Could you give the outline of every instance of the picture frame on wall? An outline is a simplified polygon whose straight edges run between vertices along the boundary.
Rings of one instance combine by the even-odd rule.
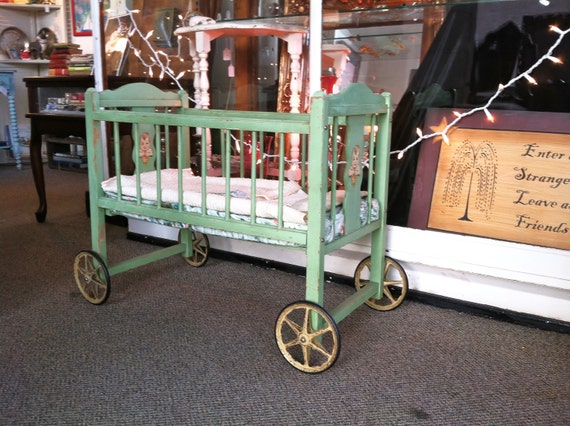
[[[71,0],[71,10],[73,29],[73,36],[92,36],[92,26],[91,15],[90,0]]]
[[[108,19],[105,26],[105,37],[106,73],[109,75],[114,75],[121,76],[127,59],[128,43],[128,35],[132,27],[132,22],[128,16],[121,16],[123,17],[112,18]]]
[[[411,228],[442,231],[565,250],[570,250],[570,203],[567,196],[570,183],[570,149],[567,144],[570,127],[566,113],[558,113],[518,110],[492,110],[494,121],[490,122],[479,114],[467,116],[447,133],[449,143],[445,143],[441,137],[422,143],[414,186],[408,224]],[[444,108],[429,108],[426,114],[425,133],[440,131],[455,117],[454,111],[462,113],[467,111]]]

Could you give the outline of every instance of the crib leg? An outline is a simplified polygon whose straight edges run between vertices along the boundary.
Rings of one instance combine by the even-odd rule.
[[[92,251],[97,253],[104,262],[108,262],[108,258],[106,224],[105,220],[106,218],[105,209],[98,207],[98,196],[95,191],[90,191],[89,195],[90,199],[90,215]]]

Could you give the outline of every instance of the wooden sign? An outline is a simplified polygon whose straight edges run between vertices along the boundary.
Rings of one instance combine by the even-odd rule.
[[[462,128],[455,128],[449,135],[450,145],[438,141],[439,155],[436,159],[432,189],[427,218],[427,228],[436,229],[529,244],[570,250],[570,135],[562,133],[506,130]],[[426,177],[418,166],[419,178]]]

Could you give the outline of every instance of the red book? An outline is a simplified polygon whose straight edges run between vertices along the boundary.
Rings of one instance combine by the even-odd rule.
[[[67,68],[49,68],[48,71],[48,76],[68,76],[69,74],[69,72]]]
[[[51,60],[49,64],[49,68],[66,68],[68,65],[68,61],[66,60]]]
[[[49,56],[50,59],[54,59],[69,58],[69,56],[72,54],[68,53],[55,53],[55,52],[50,55]]]

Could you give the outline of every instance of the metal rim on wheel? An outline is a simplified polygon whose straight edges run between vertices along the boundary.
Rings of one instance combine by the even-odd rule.
[[[385,262],[383,278],[383,296],[379,299],[369,299],[364,303],[376,310],[386,311],[394,309],[401,305],[407,295],[408,289],[408,278],[402,266],[395,260],[385,255]],[[355,271],[355,286],[357,290],[363,287],[369,283],[371,260],[369,256],[360,262]]]
[[[200,267],[204,265],[208,259],[210,247],[209,242],[207,235],[192,230],[192,257],[187,257],[183,256],[185,261],[192,266],[196,267]],[[180,241],[180,235],[179,238]]]
[[[334,364],[340,351],[340,337],[337,325],[332,317],[320,306],[311,302],[304,301],[293,303],[285,307],[278,316],[275,328],[275,338],[280,351],[287,361],[298,370],[308,373],[318,373],[326,370]]]
[[[97,305],[104,303],[108,299],[110,292],[110,275],[108,269],[102,259],[96,252],[90,251],[81,251],[76,255],[74,263],[74,275],[76,283],[81,293],[86,300],[91,303]]]

